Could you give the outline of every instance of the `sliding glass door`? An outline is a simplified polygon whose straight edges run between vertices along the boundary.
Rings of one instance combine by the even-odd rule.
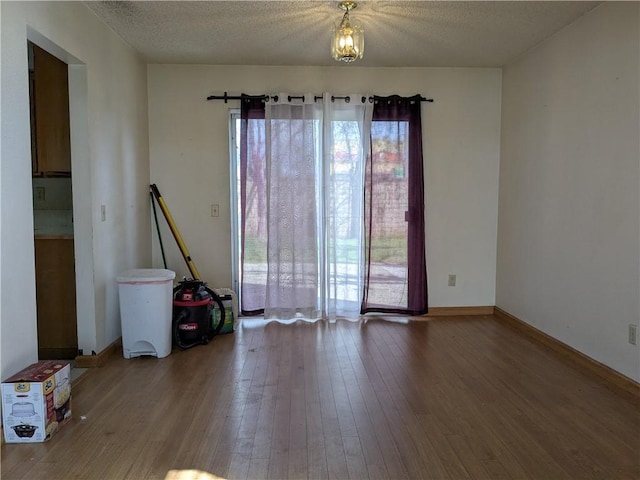
[[[424,226],[422,208],[415,208],[415,181],[411,182],[411,172],[422,177],[412,165],[411,123],[408,118],[389,117],[388,113],[376,116],[372,105],[324,100],[266,105],[263,98],[249,97],[243,101],[242,115],[232,114],[232,170],[235,174],[233,198],[236,209],[236,252],[235,273],[242,314],[260,314],[277,319],[353,317],[369,311],[408,313],[422,313],[411,284],[424,288],[424,308],[426,312],[426,275],[423,258],[414,251],[424,250]],[[422,228],[422,248],[416,241],[416,229]]]
[[[365,211],[364,215],[365,233],[365,277],[361,313],[382,312],[418,315],[427,313],[428,305],[425,245],[424,190],[420,96],[406,98],[393,95],[389,97],[375,97],[371,133],[371,151],[365,169]]]

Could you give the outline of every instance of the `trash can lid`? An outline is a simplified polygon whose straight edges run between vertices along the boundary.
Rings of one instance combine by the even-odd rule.
[[[118,283],[139,283],[162,282],[173,280],[175,277],[175,272],[167,269],[133,269],[121,273],[116,279]]]

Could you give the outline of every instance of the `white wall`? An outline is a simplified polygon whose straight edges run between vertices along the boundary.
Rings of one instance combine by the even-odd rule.
[[[640,349],[627,343],[628,324],[639,324],[640,311],[639,174],[639,4],[635,2],[606,2],[503,70],[502,128],[496,303],[499,307],[636,381],[640,380]]]
[[[357,91],[382,95],[396,93],[407,95],[419,93],[435,99],[434,104],[423,104],[424,154],[426,183],[427,264],[429,283],[430,306],[462,306],[495,305],[495,284],[501,73],[499,69],[413,68],[366,68],[349,65],[330,67],[295,67],[148,65],[151,181],[158,185],[203,279],[213,286],[231,286],[231,249],[229,173],[228,112],[230,108],[239,108],[239,102],[206,101],[206,96],[225,92],[254,94],[288,92],[296,94],[307,92],[344,94]],[[179,277],[189,273],[160,213],[168,267],[177,271]],[[154,266],[163,266],[155,233],[153,243]],[[210,204],[220,204],[220,218],[211,218]],[[457,274],[457,287],[447,287],[448,273]]]
[[[2,131],[1,196],[2,243],[1,248],[1,373],[3,378],[37,360],[37,348],[30,153],[27,47],[27,38],[72,65],[70,78],[72,113],[72,153],[77,281],[78,324],[79,346],[88,354],[101,351],[120,335],[120,323],[115,275],[123,269],[148,266],[151,260],[148,191],[148,135],[146,81],[146,68],[132,49],[103,24],[80,2],[1,2]],[[103,203],[107,209],[106,222],[100,222],[100,207]]]

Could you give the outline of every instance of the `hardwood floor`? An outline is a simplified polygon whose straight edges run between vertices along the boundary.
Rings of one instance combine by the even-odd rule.
[[[73,389],[73,420],[45,444],[2,445],[2,479],[149,479],[174,480],[222,478],[456,479],[640,479],[640,407],[638,398],[624,394],[535,341],[491,317],[459,317],[407,323],[388,322],[379,317],[359,322],[277,324],[248,321],[233,334],[215,338],[212,343],[185,351],[175,350],[169,357],[126,360],[117,354],[101,367],[90,370]]]

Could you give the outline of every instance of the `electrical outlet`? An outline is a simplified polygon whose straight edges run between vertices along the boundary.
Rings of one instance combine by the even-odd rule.
[[[212,204],[211,207],[211,217],[219,217],[219,205],[217,204]]]
[[[637,345],[638,331],[638,325],[633,324],[629,324],[628,336],[628,340],[630,344],[635,345]]]
[[[454,274],[449,274],[448,277],[448,286],[453,287],[457,286],[456,285],[456,275]]]

